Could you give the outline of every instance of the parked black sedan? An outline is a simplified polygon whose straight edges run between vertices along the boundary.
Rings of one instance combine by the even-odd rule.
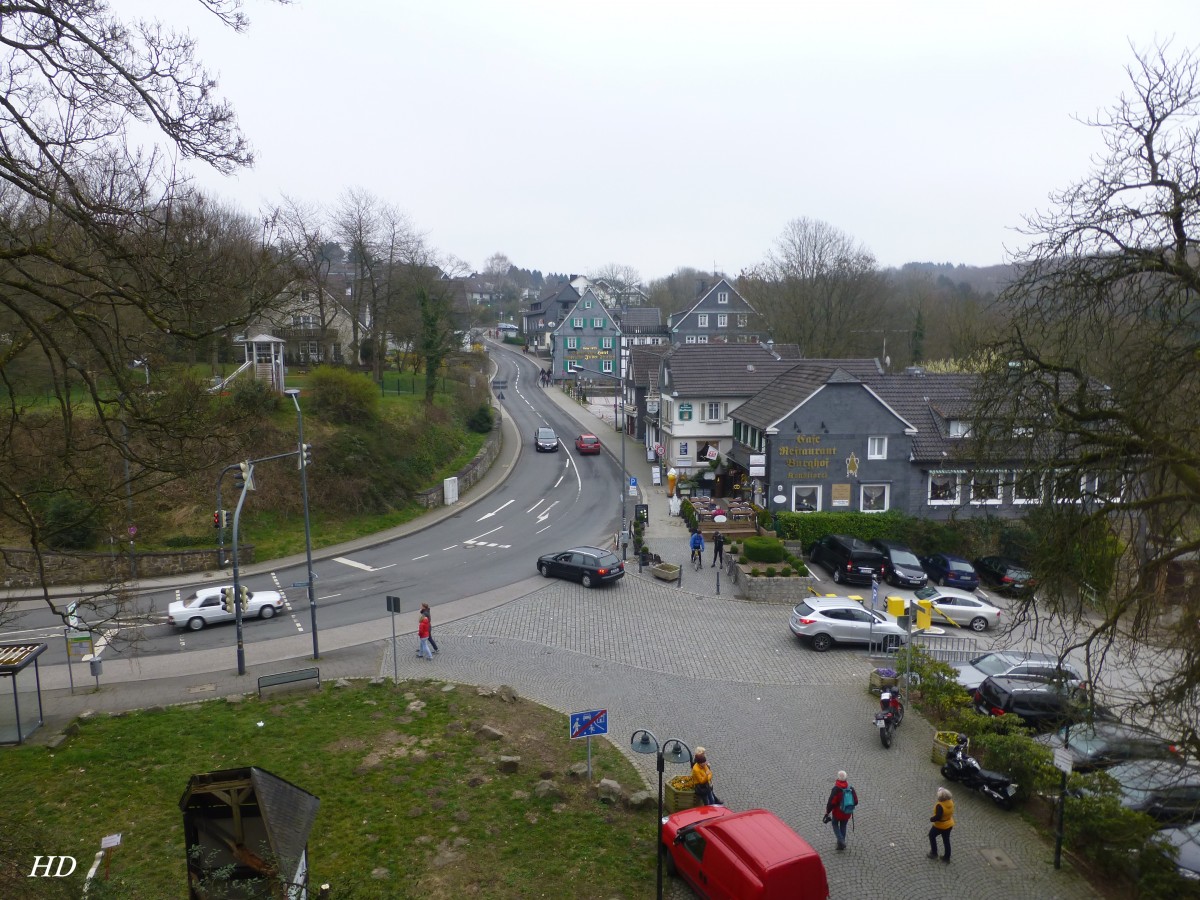
[[[1036,583],[1030,571],[1021,563],[1011,558],[995,555],[975,559],[972,564],[982,579],[999,591],[1015,594],[1026,593],[1034,589]]]
[[[582,546],[541,556],[537,564],[538,571],[545,577],[557,577],[580,581],[584,587],[589,587],[602,583],[615,581],[625,576],[624,565],[620,558],[611,551],[589,546]]]
[[[1125,723],[1096,721],[1090,724],[1080,724],[1035,737],[1034,740],[1054,750],[1068,748],[1075,771],[1087,771],[1104,768],[1135,759],[1179,759],[1180,747],[1145,729]]]

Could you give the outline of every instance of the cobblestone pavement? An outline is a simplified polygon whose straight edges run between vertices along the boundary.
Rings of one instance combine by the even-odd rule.
[[[953,863],[947,866],[926,859],[928,821],[941,775],[930,759],[933,730],[919,715],[908,716],[891,750],[882,748],[871,720],[876,704],[866,685],[872,664],[860,649],[836,648],[821,655],[798,643],[787,628],[788,605],[753,603],[683,590],[636,572],[636,563],[620,584],[589,590],[567,582],[548,582],[544,588],[505,605],[436,627],[442,651],[432,664],[415,658],[404,641],[398,662],[400,677],[430,677],[471,684],[509,684],[525,697],[563,712],[607,707],[611,739],[637,765],[652,790],[656,777],[653,758],[628,751],[629,736],[638,728],[708,748],[722,798],[733,808],[765,807],[774,810],[820,851],[828,869],[832,897],[909,898],[1085,898],[1097,895],[1070,869],[1053,870],[1053,851],[1017,813],[1004,813],[977,795],[958,789]],[[845,768],[861,799],[847,853],[834,853],[832,832],[820,822],[836,770]],[[389,651],[380,672],[390,677],[393,663]],[[675,884],[671,896],[687,896]],[[685,530],[672,540],[686,541]]]

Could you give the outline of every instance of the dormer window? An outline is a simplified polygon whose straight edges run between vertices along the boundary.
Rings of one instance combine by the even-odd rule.
[[[963,420],[951,419],[948,423],[948,429],[949,437],[958,439],[970,437],[971,432],[970,424]]]

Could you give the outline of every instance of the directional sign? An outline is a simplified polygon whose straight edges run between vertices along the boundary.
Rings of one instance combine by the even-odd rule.
[[[607,710],[602,709],[571,713],[570,718],[570,737],[573,739],[608,733]]]
[[[508,387],[507,379],[493,379],[492,384],[493,389],[500,390]]]

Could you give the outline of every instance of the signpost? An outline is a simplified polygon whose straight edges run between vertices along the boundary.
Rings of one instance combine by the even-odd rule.
[[[1070,734],[1069,724],[1064,732],[1064,747],[1055,749],[1053,754],[1055,767],[1061,771],[1061,781],[1055,845],[1054,863],[1055,869],[1061,869],[1061,855],[1064,832],[1064,819],[1066,792],[1069,776],[1073,769],[1072,753],[1069,748]]]
[[[631,476],[629,479],[629,483],[628,492],[630,496],[638,496],[638,486],[636,477]]]
[[[592,776],[591,755],[591,735],[603,735],[608,733],[607,709],[599,709],[597,710],[589,710],[570,714],[569,734],[571,739],[587,737],[587,776],[590,782]]]
[[[394,683],[398,683],[398,649],[396,639],[395,617],[397,613],[401,612],[401,599],[396,596],[389,595],[385,597],[387,610],[391,615],[392,640],[394,679]]]

